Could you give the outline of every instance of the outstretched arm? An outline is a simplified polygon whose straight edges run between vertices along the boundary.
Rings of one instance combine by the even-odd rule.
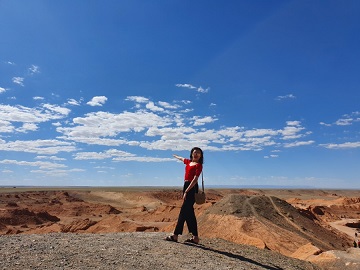
[[[175,154],[172,156],[182,161],[183,163],[184,159],[184,158]]]

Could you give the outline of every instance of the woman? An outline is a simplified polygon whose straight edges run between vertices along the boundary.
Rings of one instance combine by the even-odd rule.
[[[186,165],[185,169],[185,173],[183,191],[183,201],[176,226],[173,235],[166,237],[166,240],[171,241],[178,242],[178,235],[181,235],[183,233],[184,223],[186,222],[190,233],[192,234],[192,238],[184,241],[197,244],[199,243],[198,231],[197,226],[197,222],[193,206],[195,202],[195,195],[198,191],[198,179],[202,171],[203,157],[203,152],[199,147],[194,147],[190,152],[190,159],[183,158],[177,155],[172,155],[176,158],[182,161]]]

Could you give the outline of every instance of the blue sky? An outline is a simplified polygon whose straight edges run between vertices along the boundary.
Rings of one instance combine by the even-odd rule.
[[[0,3],[0,185],[97,186],[182,186],[184,166],[173,158],[172,153],[187,157],[192,146],[202,147],[205,155],[204,173],[206,185],[254,185],[326,188],[360,188],[360,75],[360,1],[354,1],[169,1],[27,1],[7,0]]]

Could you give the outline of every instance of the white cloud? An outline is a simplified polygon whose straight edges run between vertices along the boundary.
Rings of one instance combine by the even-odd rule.
[[[219,130],[208,130],[204,128],[200,130],[193,128],[181,127],[175,130],[171,127],[168,128],[155,128],[149,129],[145,135],[150,136],[162,136],[159,140],[143,142],[139,145],[145,149],[172,150],[185,150],[193,145],[197,145],[207,150],[216,151],[232,151],[253,150],[255,151],[260,150],[264,147],[276,144],[270,136],[260,137],[243,137],[244,132],[239,127]]]
[[[193,102],[188,100],[187,100],[184,100],[180,101],[180,102],[186,105],[190,104]]]
[[[280,156],[276,155],[275,155],[271,154],[273,155],[264,156],[265,159],[272,158],[277,158]]]
[[[360,148],[360,142],[344,142],[346,143],[336,144],[320,144],[320,146],[330,149],[351,149]]]
[[[46,169],[47,168],[43,169],[37,170],[32,170],[29,172],[34,173],[45,175],[50,177],[54,177],[61,178],[69,175],[69,173],[74,172],[83,172],[86,170],[82,169],[75,168],[71,169],[56,169],[52,168]]]
[[[354,111],[356,112],[351,112],[353,113],[343,115],[342,118],[341,118],[337,120],[332,124],[328,124],[323,122],[320,122],[320,126],[321,125],[329,127],[333,125],[342,126],[347,126],[352,125],[357,122],[360,122],[360,112],[358,111]]]
[[[349,114],[344,115],[343,118],[338,119],[335,123],[335,125],[342,126],[352,125],[355,122],[359,122],[360,120],[360,112],[358,111],[354,112],[352,112],[352,113],[348,115]]]
[[[107,97],[103,96],[97,96],[93,97],[91,101],[87,102],[88,105],[93,106],[102,106],[107,101]]]
[[[68,100],[67,104],[75,106],[79,106],[81,103],[81,101],[78,101],[74,99],[68,99]]]
[[[225,137],[234,138],[238,139],[238,138],[242,137],[243,133],[242,131],[246,130],[242,127],[234,126],[236,127],[223,127],[219,129],[218,134]]]
[[[61,141],[57,140],[43,140],[13,141],[7,142],[3,140],[0,140],[0,151],[10,151],[19,152],[34,153],[42,155],[52,155],[56,154],[60,152],[72,152],[76,150],[74,143]]]
[[[186,109],[179,112],[183,113],[188,113],[194,111],[194,109]]]
[[[32,123],[25,123],[19,128],[15,130],[19,132],[25,133],[29,131],[35,131],[39,128],[38,127],[36,124]]]
[[[208,88],[204,89],[204,88],[200,86],[200,87],[193,86],[192,84],[177,84],[174,86],[178,87],[192,89],[196,89],[197,92],[202,93],[206,93],[208,92],[210,88]]]
[[[195,89],[198,88],[190,84],[176,84],[175,86],[179,87],[193,89]]]
[[[140,145],[140,141],[121,139],[102,138],[98,137],[83,137],[85,136],[78,137],[62,136],[58,136],[58,139],[69,140],[79,143],[82,143],[91,145],[112,146],[118,146],[123,145],[136,146]]]
[[[124,100],[133,101],[139,103],[148,103],[149,101],[149,99],[144,97],[138,96],[129,96]]]
[[[149,141],[145,141],[141,142],[140,147],[150,150],[164,150],[181,151],[188,150],[192,148],[195,145],[204,149],[205,149],[205,145],[198,141],[189,139],[175,140],[159,139],[161,140]]]
[[[190,134],[196,132],[196,130],[195,129],[190,127],[183,126],[181,127],[168,127],[162,128],[154,127],[150,127],[145,134],[146,136],[153,137],[159,136],[164,140],[178,140],[186,138],[186,134]]]
[[[30,75],[37,74],[35,73],[40,73],[39,66],[34,65],[30,65],[32,66],[29,68]]]
[[[35,108],[31,108],[23,106],[19,106],[1,105],[0,103],[0,119],[4,121],[13,122],[34,123],[45,122],[51,120],[60,119],[65,117],[69,114],[70,110],[66,108],[55,105],[47,104],[43,104],[42,107]]]
[[[115,149],[109,149],[109,150],[102,152],[81,152],[77,153],[74,155],[76,160],[96,159],[104,159],[118,157],[134,157],[135,155],[128,152],[123,151]]]
[[[12,122],[41,122],[44,116],[37,110],[32,108],[21,106],[0,105],[0,119],[6,120]]]
[[[281,101],[283,100],[296,99],[296,98],[297,97],[292,94],[286,94],[288,95],[280,96],[276,97],[275,100]]]
[[[0,117],[1,121],[0,132],[24,132],[37,130],[39,123],[52,120],[65,119],[61,121],[51,123],[61,135],[56,140],[22,141],[16,141],[10,142],[0,141],[0,151],[13,151],[35,153],[39,155],[54,155],[60,152],[74,152],[74,158],[81,160],[94,160],[111,159],[115,161],[148,161],[159,162],[169,160],[158,157],[151,157],[139,156],[117,150],[98,152],[75,152],[78,150],[75,143],[116,147],[123,145],[134,146],[150,150],[187,150],[196,145],[210,151],[258,151],[276,145],[277,148],[283,147],[293,147],[307,144],[311,141],[282,144],[283,139],[290,141],[308,135],[300,121],[288,121],[283,129],[255,129],[247,130],[243,127],[222,127],[215,129],[208,129],[208,125],[219,120],[213,116],[190,115],[191,108],[186,111],[182,108],[192,103],[187,101],[173,101],[174,105],[164,101],[154,102],[145,97],[135,96],[128,96],[127,100],[137,102],[143,108],[134,112],[125,111],[117,114],[103,111],[89,113],[73,119],[66,118],[72,112],[68,108],[50,104],[43,104],[36,108],[17,106],[0,105]],[[65,105],[70,104],[78,105],[77,100],[69,99]],[[95,100],[91,100],[95,103],[106,101],[105,97]],[[17,126],[13,126],[12,122],[17,122]],[[23,126],[17,127],[19,122]]]
[[[34,158],[37,159],[47,159],[57,161],[63,161],[67,160],[65,158],[61,158],[54,156],[38,156]]]
[[[75,154],[74,157],[75,160],[101,160],[106,159],[111,157],[111,155],[106,154],[108,153],[100,152],[101,153],[95,152],[79,152]]]
[[[305,128],[301,126],[301,122],[299,121],[286,121],[287,125],[281,132],[282,136],[283,135],[282,139],[285,140],[297,139],[302,137],[305,135],[299,132],[303,131]]]
[[[197,88],[197,92],[204,93],[209,93],[207,92],[211,89],[209,88],[204,89],[204,88],[200,86],[200,87]]]
[[[300,126],[301,124],[301,122],[299,121],[287,121],[286,124],[290,126]]]
[[[140,157],[134,154],[127,152],[115,149],[111,149],[103,152],[82,152],[76,153],[74,159],[79,160],[100,160],[107,159],[111,158],[114,161],[127,161],[148,162],[156,162],[173,161],[173,159],[171,158],[167,158],[145,157]]]
[[[253,137],[241,138],[237,140],[243,144],[241,146],[246,148],[249,150],[261,150],[265,147],[271,146],[276,144],[276,142],[274,141],[276,138],[277,137],[266,136],[262,137]]]
[[[352,118],[349,118],[345,119],[340,119],[335,122],[335,125],[341,126],[345,126],[350,125],[352,124],[353,120]]]
[[[217,120],[219,119],[213,118],[210,116],[202,117],[196,116],[192,118],[193,121],[194,119],[194,121],[193,125],[196,126],[200,126],[204,125],[208,123],[212,123],[216,121]]]
[[[93,168],[100,169],[106,169],[115,170],[116,168],[115,167],[103,166],[97,166]]]
[[[33,162],[25,161],[21,161],[5,159],[6,160],[0,160],[0,164],[14,165],[25,166],[29,166],[38,167],[41,169],[50,170],[58,168],[64,168],[68,166],[61,164],[49,162],[37,161]]]
[[[10,123],[12,122],[5,120],[1,120],[0,118],[0,133],[9,133],[14,131],[15,129],[15,127]]]
[[[286,148],[298,147],[301,146],[310,145],[316,142],[312,140],[308,140],[310,141],[298,141],[290,143],[285,143],[284,146]]]
[[[132,157],[121,157],[113,158],[113,161],[117,161],[121,162],[128,161],[145,162],[170,162],[175,160],[172,158],[167,158],[149,157],[144,157],[134,156]]]
[[[155,105],[154,102],[150,102],[146,104],[146,108],[152,111],[156,112],[160,112],[164,111],[164,109]]]
[[[12,79],[13,83],[17,84],[21,86],[25,86],[24,85],[23,81],[24,83],[24,78],[22,77],[13,77]]]
[[[2,87],[0,87],[0,94],[6,92],[8,90]]]
[[[125,99],[144,104],[148,110],[142,109],[132,112],[127,111],[117,114],[102,111],[89,113],[81,117],[76,117],[71,121],[67,121],[60,125],[58,121],[56,130],[62,134],[58,139],[93,145],[119,146],[123,145],[134,146],[151,150],[185,150],[194,145],[200,146],[207,150],[216,151],[259,151],[265,148],[273,146],[279,148],[285,146],[281,140],[288,140],[287,148],[311,143],[309,142],[297,142],[293,144],[289,144],[292,140],[304,137],[309,134],[301,125],[301,121],[288,121],[283,129],[257,129],[247,130],[243,127],[221,127],[217,129],[208,129],[207,125],[219,120],[212,116],[189,116],[190,109],[186,112],[179,106],[173,107],[168,102],[153,102],[146,98],[138,96],[130,96]],[[101,159],[106,157],[104,152],[97,153],[89,151],[88,155]],[[172,111],[166,111],[164,107],[172,107]],[[127,159],[140,159],[137,157],[127,157]],[[130,136],[137,139],[128,140]],[[116,159],[124,159],[123,155]],[[179,104],[178,100],[173,103]],[[84,154],[80,158],[85,158]]]
[[[215,142],[219,144],[223,144],[225,140],[221,140],[222,138],[216,130],[209,130],[203,129],[199,131],[197,130],[194,131],[196,132],[189,133],[185,138],[189,140],[195,140],[201,142],[203,145],[204,143],[208,144],[212,142]]]
[[[159,101],[158,104],[162,107],[166,108],[167,109],[177,109],[181,106],[177,105],[171,105],[171,104],[167,102]]]
[[[321,122],[318,124],[329,127],[331,126],[331,124],[323,123],[325,122]]]
[[[137,112],[125,112],[118,114],[114,114],[106,112],[100,112],[90,113],[82,117],[73,118],[74,127],[61,127],[57,128],[57,131],[62,133],[69,138],[86,138],[111,137],[117,136],[119,133],[126,132],[140,132],[147,128],[158,126],[166,126],[170,124],[170,120],[159,116],[152,112],[146,112],[141,111]]]
[[[36,96],[32,98],[35,100],[44,100],[44,97]]]
[[[244,136],[247,137],[261,137],[271,135],[269,136],[274,136],[278,135],[280,131],[276,130],[268,129],[255,129],[253,130],[248,130],[244,132]]]
[[[69,114],[71,110],[67,108],[55,105],[49,104],[43,104],[43,107],[55,114],[58,115],[60,115],[64,117],[68,115]]]

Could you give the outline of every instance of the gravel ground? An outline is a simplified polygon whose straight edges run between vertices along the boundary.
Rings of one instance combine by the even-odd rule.
[[[261,250],[251,246],[239,245],[219,239],[203,239],[201,245],[195,245],[183,244],[182,241],[186,239],[185,236],[180,238],[178,243],[164,241],[166,233],[131,233],[85,234],[57,233],[56,234],[28,235],[12,235],[0,236],[0,268],[8,270],[15,269],[112,269],[149,269],[153,270],[174,269],[205,269],[209,270],[230,269],[270,269],[277,270],[282,269],[286,270],[299,269],[320,269],[307,262],[286,257],[278,253],[266,250]]]

